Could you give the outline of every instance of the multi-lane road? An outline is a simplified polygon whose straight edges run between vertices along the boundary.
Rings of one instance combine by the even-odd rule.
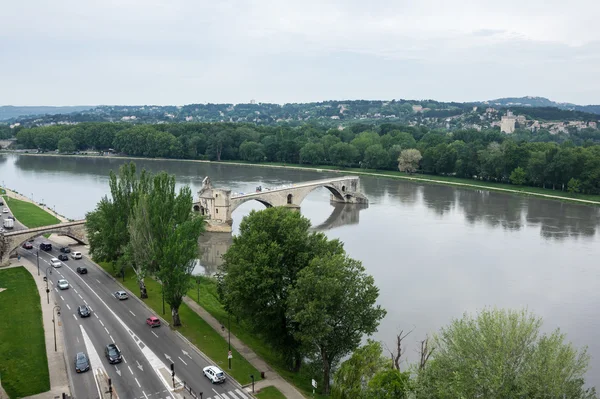
[[[99,368],[106,370],[119,397],[123,399],[150,399],[191,397],[188,392],[173,390],[170,364],[174,365],[176,380],[183,381],[197,394],[203,392],[203,398],[236,399],[246,399],[250,397],[237,383],[228,379],[223,384],[213,385],[203,375],[202,369],[212,363],[193,349],[190,345],[166,325],[151,329],[145,322],[149,316],[158,316],[150,312],[141,301],[135,298],[120,301],[112,294],[121,288],[114,280],[89,259],[74,260],[69,255],[69,260],[62,262],[59,268],[50,267],[50,259],[59,255],[58,245],[53,244],[53,250],[49,252],[38,250],[43,238],[37,238],[33,243],[33,249],[19,248],[19,254],[35,264],[39,253],[40,278],[44,277],[48,269],[48,284],[60,308],[60,318],[63,328],[66,354],[69,361],[67,367],[73,387],[73,395],[76,399],[101,397],[93,371]],[[74,360],[77,352],[85,352],[89,357],[92,370],[79,374],[75,372]],[[114,342],[122,352],[123,362],[111,365],[104,354],[105,346]],[[92,317],[82,318],[78,315],[77,307],[86,304],[92,309]],[[57,282],[60,278],[68,280],[70,288],[63,290],[58,289]],[[78,274],[75,269],[79,266],[87,268],[88,274]]]

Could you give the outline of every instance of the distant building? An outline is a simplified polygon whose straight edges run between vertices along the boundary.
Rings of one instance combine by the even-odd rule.
[[[186,116],[185,119],[187,122],[191,121],[193,120],[193,116]]]
[[[501,131],[505,133],[510,134],[514,132],[515,131],[515,127],[516,119],[512,112],[508,110],[506,115],[502,116],[500,124]]]
[[[423,110],[423,106],[421,105],[412,105],[412,108],[413,112],[421,112]]]
[[[486,108],[486,113],[492,114],[490,113],[495,113],[497,112],[496,109],[492,108],[493,107],[490,107]]]
[[[588,123],[588,127],[590,128],[597,129],[597,122],[591,121]]]
[[[331,115],[331,119],[338,119],[339,121],[340,117],[336,115],[332,116]]]
[[[523,115],[518,115],[516,118],[516,122],[520,124],[525,124],[526,122],[526,117]]]
[[[251,101],[250,99],[250,104],[256,104],[256,102],[253,98]]]
[[[472,109],[473,112],[476,112],[478,108],[477,106],[473,106]]]

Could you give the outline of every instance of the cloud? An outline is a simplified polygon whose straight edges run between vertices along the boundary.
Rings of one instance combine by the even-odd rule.
[[[600,3],[593,0],[557,1],[543,0],[493,2],[471,0],[375,1],[367,3],[358,0],[285,2],[270,0],[224,0],[217,2],[201,0],[129,0],[87,1],[65,0],[54,4],[38,0],[24,0],[3,5],[3,23],[0,27],[0,54],[10,62],[0,62],[0,104],[59,104],[132,103],[180,104],[190,102],[239,102],[253,99],[268,102],[311,101],[335,98],[431,98],[462,101],[517,95],[545,95],[559,101],[582,103],[599,102],[600,85],[594,75],[599,66],[600,28],[593,18],[600,12]],[[81,91],[82,84],[90,90]]]

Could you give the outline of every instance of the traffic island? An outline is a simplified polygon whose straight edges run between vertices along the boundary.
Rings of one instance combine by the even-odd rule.
[[[119,397],[114,387],[111,380],[103,369],[99,368],[94,370],[94,377],[96,381],[98,389],[102,399],[118,399]]]

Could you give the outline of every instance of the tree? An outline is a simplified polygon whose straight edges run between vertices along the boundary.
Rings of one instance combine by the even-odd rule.
[[[299,370],[304,356],[301,349],[301,342],[294,336],[298,324],[288,317],[288,296],[295,285],[300,271],[308,266],[314,258],[344,253],[342,245],[338,240],[329,240],[321,233],[309,232],[310,221],[296,212],[291,212],[283,207],[273,207],[259,212],[253,211],[240,222],[239,234],[233,237],[233,243],[223,257],[224,261],[219,287],[220,296],[228,311],[243,320],[256,332],[268,339],[272,346],[281,352],[293,370]]]
[[[249,141],[244,141],[239,148],[239,152],[241,159],[252,162],[260,162],[265,160],[265,155],[264,146],[260,143]]]
[[[585,389],[584,377],[589,365],[590,358],[585,348],[578,352],[570,343],[564,343],[565,335],[558,330],[548,335],[540,332],[542,320],[526,311],[486,309],[473,316],[466,314],[460,319],[454,320],[435,337],[436,350],[431,359],[418,375],[418,392],[423,397],[452,398],[522,398],[563,398],[596,398],[595,389]]]
[[[417,170],[419,166],[419,162],[421,161],[422,157],[420,151],[416,149],[408,149],[406,150],[402,150],[398,159],[398,169],[402,172],[413,173]]]
[[[331,256],[314,258],[307,267],[299,271],[296,283],[288,297],[288,317],[298,324],[293,336],[303,345],[308,355],[313,354],[321,359],[323,371],[323,392],[328,395],[330,388],[330,372],[340,359],[357,348],[363,335],[369,335],[375,332],[380,321],[387,314],[379,305],[375,305],[379,292],[372,276],[368,275],[361,263],[342,254],[338,254]]]
[[[322,164],[325,157],[325,153],[323,145],[319,143],[312,143],[308,142],[310,143],[305,144],[300,151],[300,159],[301,163],[304,163],[316,165]]]
[[[362,166],[363,168],[380,169],[385,168],[388,163],[388,152],[379,144],[369,146],[365,151]]]
[[[367,393],[366,397],[374,399],[404,399],[409,397],[409,394],[412,389],[409,372],[401,372],[393,367],[379,372],[369,381]]]
[[[59,152],[62,153],[71,153],[75,151],[76,149],[72,139],[68,137],[63,137],[65,138],[60,139],[57,144]]]
[[[338,166],[342,166],[349,167],[356,163],[359,157],[359,153],[357,149],[351,144],[342,142],[334,145],[330,148],[330,159],[333,164]]]
[[[524,169],[520,167],[516,167],[511,173],[509,178],[512,184],[517,185],[523,185],[526,181],[526,173]]]
[[[568,183],[567,188],[568,186],[568,192],[571,193],[579,193],[580,191],[580,182],[578,179],[572,178],[571,178]]]
[[[373,376],[379,372],[389,368],[389,360],[382,355],[382,348],[380,343],[369,339],[365,345],[355,350],[350,358],[342,363],[338,370],[334,373],[332,392],[332,399],[344,399],[365,398],[365,393],[367,385]]]

